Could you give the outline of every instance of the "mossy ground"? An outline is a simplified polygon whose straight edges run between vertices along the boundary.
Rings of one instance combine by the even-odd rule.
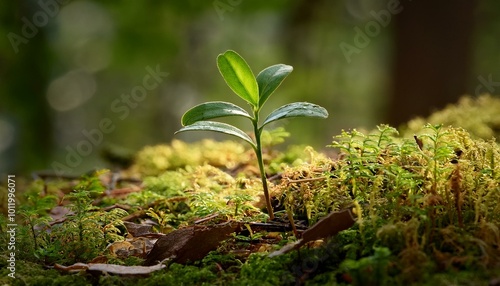
[[[103,262],[126,265],[141,265],[145,253],[128,253],[120,255],[106,247],[131,237],[124,225],[124,220],[153,225],[153,231],[163,233],[204,220],[206,224],[235,220],[242,222],[263,222],[267,220],[253,151],[233,141],[217,142],[209,140],[190,144],[175,140],[171,145],[147,147],[138,153],[133,166],[121,172],[122,180],[115,184],[105,181],[111,177],[109,173],[90,176],[77,181],[65,180],[27,182],[26,187],[18,192],[19,202],[17,248],[16,280],[7,277],[7,252],[6,217],[1,215],[0,254],[0,284],[19,285],[285,285],[296,284],[319,285],[499,285],[500,279],[500,147],[488,134],[494,135],[493,115],[480,122],[470,132],[456,123],[451,116],[441,121],[454,126],[421,123],[418,129],[414,120],[402,135],[394,128],[382,125],[372,132],[347,131],[335,137],[328,156],[309,147],[292,147],[283,152],[272,151],[272,145],[280,142],[287,135],[282,129],[268,135],[265,158],[277,219],[286,223],[291,212],[297,225],[310,226],[329,213],[347,208],[355,208],[358,218],[355,225],[331,238],[311,243],[297,251],[270,258],[266,254],[296,239],[291,232],[253,232],[248,228],[230,237],[203,259],[186,265],[170,264],[167,269],[155,272],[147,277],[127,277],[96,273],[65,273],[52,269],[55,263],[69,265],[76,262]],[[477,102],[462,100],[462,111],[457,111],[455,105],[442,112],[467,114],[485,99],[496,103],[494,98],[484,97]],[[51,223],[50,213],[60,219],[60,223]],[[489,128],[493,133],[476,132]]]

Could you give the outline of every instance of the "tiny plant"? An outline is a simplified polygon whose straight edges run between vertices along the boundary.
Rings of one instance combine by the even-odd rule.
[[[236,52],[229,50],[217,57],[217,65],[220,72],[227,84],[235,93],[249,104],[252,110],[251,114],[244,109],[232,103],[220,101],[202,103],[188,110],[182,117],[181,122],[184,127],[176,132],[191,131],[215,131],[238,137],[251,145],[256,154],[260,172],[267,209],[270,219],[274,219],[267,183],[262,156],[262,150],[261,137],[264,126],[270,123],[284,118],[297,117],[305,117],[328,118],[328,112],[321,106],[305,102],[297,102],[284,105],[271,112],[260,125],[260,111],[267,100],[270,96],[282,82],[293,70],[292,66],[281,64],[274,65],[264,69],[255,77],[247,62]],[[208,120],[229,116],[240,116],[248,118],[253,125],[255,140],[240,129],[228,124]]]

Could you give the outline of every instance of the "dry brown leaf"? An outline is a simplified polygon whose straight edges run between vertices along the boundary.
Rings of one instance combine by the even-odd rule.
[[[201,226],[197,225],[183,228],[173,231],[158,239],[150,253],[148,255],[144,265],[151,265],[156,264],[166,259],[172,259],[173,262],[180,263],[185,263],[189,261],[196,261],[203,258],[209,252],[217,248],[219,244],[222,240],[226,239],[228,235],[240,229],[240,224],[235,222],[228,222],[223,224],[211,226]]]
[[[305,244],[309,242],[321,239],[325,239],[337,234],[337,233],[341,231],[349,228],[354,224],[356,220],[352,213],[350,209],[345,209],[340,211],[331,213],[327,216],[323,218],[311,227],[302,233],[302,238],[295,242],[284,246],[284,247],[277,251],[271,253],[268,257],[273,257],[287,253],[295,249],[299,248]]]

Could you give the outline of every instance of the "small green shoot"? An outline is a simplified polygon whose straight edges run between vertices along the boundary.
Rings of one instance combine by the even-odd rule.
[[[244,109],[232,103],[220,101],[202,103],[188,110],[182,117],[181,122],[184,127],[176,132],[191,131],[213,131],[228,134],[239,138],[250,144],[256,153],[259,167],[267,209],[270,219],[274,219],[273,211],[269,194],[262,156],[261,136],[265,125],[281,119],[293,117],[304,117],[327,118],[328,114],[325,108],[311,103],[303,102],[296,102],[284,105],[271,112],[259,126],[260,112],[263,106],[270,96],[293,70],[292,66],[281,64],[274,65],[264,69],[255,77],[247,62],[235,51],[229,50],[217,57],[217,65],[220,72],[229,87],[240,97],[250,104],[252,111],[252,115]],[[225,123],[211,121],[207,120],[228,116],[240,116],[248,118],[252,123],[254,130],[255,140],[238,128]]]

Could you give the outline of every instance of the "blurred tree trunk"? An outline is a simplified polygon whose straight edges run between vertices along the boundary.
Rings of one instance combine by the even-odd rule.
[[[310,50],[307,43],[311,36],[312,24],[317,21],[318,13],[328,2],[325,0],[299,0],[301,1],[296,1],[295,6],[290,10],[289,15],[288,22],[286,26],[284,44],[285,50],[289,57],[307,66],[312,64],[316,55],[311,54]],[[297,39],[300,39],[306,43],[298,42]]]
[[[15,128],[15,136],[13,145],[1,157],[8,162],[2,166],[8,169],[2,171],[11,173],[18,172],[27,172],[39,169],[49,168],[48,160],[51,150],[52,130],[48,109],[48,105],[45,96],[47,83],[49,56],[44,29],[39,27],[37,32],[31,37],[23,37],[23,16],[32,23],[34,13],[41,9],[35,1],[5,1],[2,5],[1,18],[5,40],[0,57],[0,76],[5,84],[0,88],[1,102],[0,111]],[[13,33],[29,41],[17,45],[18,51],[16,52],[7,36],[8,33]]]
[[[389,123],[396,126],[418,115],[425,116],[449,103],[453,103],[462,95],[466,93],[472,55],[471,46],[473,39],[475,0],[445,0],[441,1],[421,0],[417,1],[405,1],[401,3],[404,9],[395,17],[395,64],[393,78],[394,82],[392,94],[390,101],[388,119]]]

